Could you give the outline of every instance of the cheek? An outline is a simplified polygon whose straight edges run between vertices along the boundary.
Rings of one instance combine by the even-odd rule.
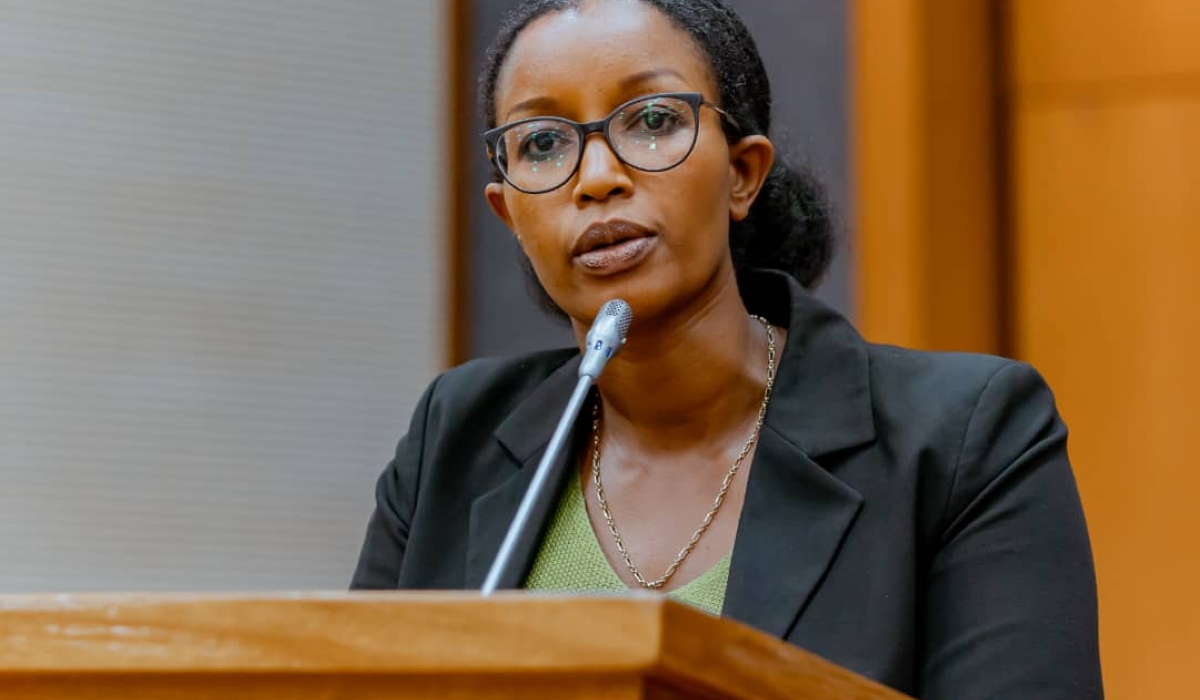
[[[512,226],[526,255],[530,257],[535,267],[539,268],[539,262],[553,249],[561,249],[561,241],[556,240],[559,232],[554,223],[555,217],[547,214],[562,205],[555,201],[547,201],[555,198],[553,194],[529,195],[510,190],[506,194],[506,202],[512,221]]]
[[[688,165],[694,159],[693,167],[697,171],[695,178],[703,180],[708,191],[707,196],[711,197],[715,206],[728,207],[729,191],[731,185],[730,156],[729,147],[722,138],[711,138],[698,143],[692,155],[684,165]]]
[[[697,148],[687,160],[675,170],[664,174],[663,185],[671,190],[661,198],[669,209],[670,218],[675,227],[681,228],[680,234],[686,239],[693,239],[703,233],[705,238],[719,239],[723,242],[728,231],[729,211],[729,171],[728,150],[721,145],[701,147],[698,143]]]

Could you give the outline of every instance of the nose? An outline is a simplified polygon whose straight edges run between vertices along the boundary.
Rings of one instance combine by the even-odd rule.
[[[577,205],[595,201],[604,201],[611,197],[632,194],[633,185],[626,165],[619,160],[602,134],[594,133],[585,140],[573,196]]]

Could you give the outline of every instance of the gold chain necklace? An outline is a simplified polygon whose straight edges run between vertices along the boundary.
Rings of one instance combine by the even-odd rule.
[[[637,583],[643,587],[651,589],[661,589],[673,576],[707,530],[721,507],[732,482],[738,472],[743,461],[757,440],[761,429],[775,378],[776,362],[776,349],[773,330],[769,322],[760,316],[750,316],[763,324],[766,330],[768,353],[766,388],[753,430],[722,482],[713,504],[688,542],[680,551],[662,576],[654,581],[647,581],[632,560],[610,511],[601,481],[600,470],[600,400],[593,403],[593,432],[592,473],[598,501],[612,537],[629,571]]]

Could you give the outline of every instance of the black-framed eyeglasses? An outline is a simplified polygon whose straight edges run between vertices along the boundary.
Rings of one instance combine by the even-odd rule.
[[[678,166],[690,155],[697,141],[700,105],[705,105],[717,112],[736,131],[740,130],[736,122],[727,112],[705,100],[700,93],[683,92],[653,94],[631,100],[621,105],[602,120],[582,123],[559,117],[532,117],[500,126],[483,133],[489,157],[506,181],[518,190],[530,194],[546,193],[561,187],[573,176],[579,167],[587,137],[594,133],[602,133],[612,151],[621,162],[633,168],[648,172],[662,172]]]

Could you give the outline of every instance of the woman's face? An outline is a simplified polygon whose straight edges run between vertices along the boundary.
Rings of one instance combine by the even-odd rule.
[[[619,297],[631,303],[636,319],[655,318],[699,302],[733,278],[728,243],[729,221],[744,218],[770,166],[773,151],[765,136],[747,137],[731,147],[723,135],[720,115],[702,105],[695,148],[679,166],[663,172],[646,172],[626,166],[614,155],[600,133],[587,137],[576,174],[558,189],[543,194],[526,194],[505,183],[492,183],[485,191],[490,205],[517,236],[546,292],[578,323],[587,323],[606,300]],[[498,78],[495,100],[498,125],[532,117],[558,116],[581,122],[602,119],[628,100],[660,92],[701,92],[707,101],[717,102],[717,89],[708,62],[688,35],[653,7],[636,0],[592,0],[579,9],[550,13],[532,22],[516,39]]]

